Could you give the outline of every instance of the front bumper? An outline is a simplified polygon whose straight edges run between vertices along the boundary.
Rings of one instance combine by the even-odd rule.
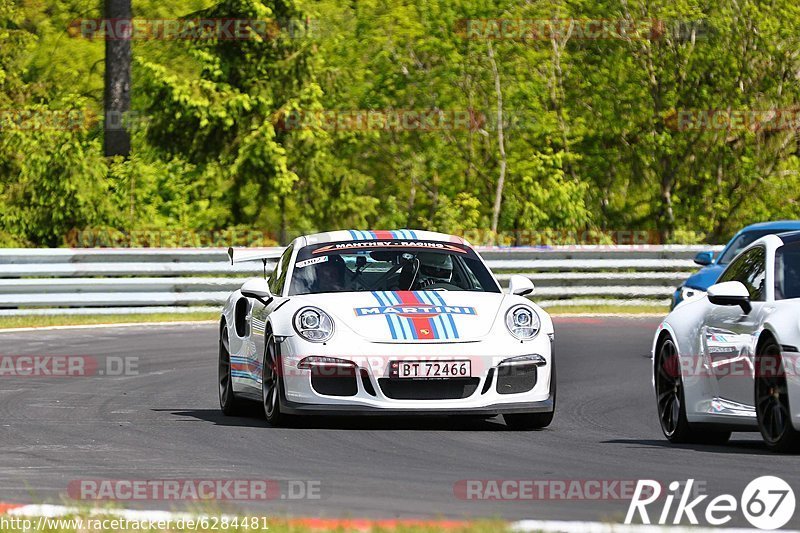
[[[552,343],[546,334],[524,343],[512,341],[482,341],[466,343],[385,344],[379,343],[361,343],[349,352],[362,352],[362,355],[344,355],[336,347],[317,345],[295,338],[286,338],[280,345],[283,380],[282,410],[288,414],[399,415],[445,415],[464,414],[486,416],[508,413],[540,413],[554,411],[554,385],[551,381],[553,362]],[[463,396],[436,398],[430,394],[440,383],[442,388],[451,390],[458,379],[422,380],[419,398],[407,393],[399,395],[396,387],[407,387],[413,391],[410,380],[391,379],[390,362],[404,360],[458,361],[468,359],[472,369],[469,386],[463,387]],[[298,363],[308,356],[329,357],[353,362],[351,386],[342,388],[348,392],[342,395],[320,393],[321,377],[312,378],[312,370],[298,368]],[[530,386],[521,386],[516,374],[511,375],[510,364],[502,362],[516,357],[538,355],[537,364],[521,369]],[[382,355],[365,355],[370,352]],[[516,366],[513,372],[520,372]]]
[[[425,409],[398,409],[357,405],[329,405],[324,404],[318,405],[302,404],[284,400],[280,408],[287,414],[298,415],[337,415],[346,416],[353,415],[392,416],[426,416],[471,415],[490,417],[501,414],[520,414],[553,412],[555,405],[554,398],[548,397],[548,399],[539,402],[517,403],[502,403],[479,408],[447,408]]]

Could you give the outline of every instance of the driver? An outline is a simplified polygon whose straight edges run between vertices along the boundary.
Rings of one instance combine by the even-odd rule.
[[[428,252],[421,252],[416,256],[420,264],[417,284],[419,288],[423,288],[440,283],[451,283],[453,272],[453,264],[452,257],[448,254]]]
[[[318,293],[323,292],[339,292],[344,291],[346,287],[345,278],[347,268],[343,259],[340,255],[330,255],[327,261],[315,265],[315,271],[316,277],[312,292]]]

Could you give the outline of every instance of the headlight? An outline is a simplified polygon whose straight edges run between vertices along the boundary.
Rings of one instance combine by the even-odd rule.
[[[509,358],[504,360],[499,363],[499,366],[506,365],[516,366],[517,365],[529,365],[542,366],[546,365],[546,361],[541,355],[535,354],[526,355]]]
[[[312,342],[324,342],[330,339],[334,331],[334,327],[333,322],[329,315],[320,309],[313,307],[306,307],[301,309],[295,314],[293,322],[295,330],[303,338]]]
[[[506,316],[506,324],[509,331],[516,338],[522,340],[529,340],[533,338],[538,334],[540,327],[540,321],[538,316],[532,308],[522,305],[518,305],[508,310]]]

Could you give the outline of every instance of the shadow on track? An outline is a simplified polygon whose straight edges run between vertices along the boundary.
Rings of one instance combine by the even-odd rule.
[[[448,431],[511,431],[502,421],[501,417],[486,418],[465,416],[427,416],[420,417],[407,417],[395,416],[391,417],[371,416],[354,417],[336,416],[325,417],[313,416],[294,417],[291,428],[278,428],[283,429],[359,430],[396,430],[429,431],[433,430]],[[177,417],[189,418],[214,423],[215,425],[241,427],[247,426],[256,427],[270,427],[264,419],[260,404],[254,402],[252,407],[248,406],[243,416],[233,417],[223,415],[218,408],[208,409],[156,409],[152,411],[169,413]]]
[[[614,439],[610,440],[602,441],[602,444],[626,444],[636,448],[663,448],[679,450],[689,450],[716,454],[720,453],[754,455],[773,455],[760,440],[732,440],[723,445],[695,444],[675,444],[671,443],[666,440],[646,439]]]

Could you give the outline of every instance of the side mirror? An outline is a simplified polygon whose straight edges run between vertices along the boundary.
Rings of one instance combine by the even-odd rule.
[[[699,253],[694,257],[694,262],[699,265],[704,266],[712,264],[714,259],[714,251],[704,251]]]
[[[534,283],[528,278],[521,275],[512,275],[509,280],[509,285],[508,290],[509,294],[523,296],[534,293]]]
[[[260,278],[250,278],[242,286],[240,290],[243,296],[258,300],[266,306],[273,299],[267,280]]]
[[[713,285],[708,288],[708,299],[713,304],[731,306],[736,305],[740,306],[745,314],[748,314],[752,308],[750,301],[749,293],[746,287],[740,281],[730,281]]]

